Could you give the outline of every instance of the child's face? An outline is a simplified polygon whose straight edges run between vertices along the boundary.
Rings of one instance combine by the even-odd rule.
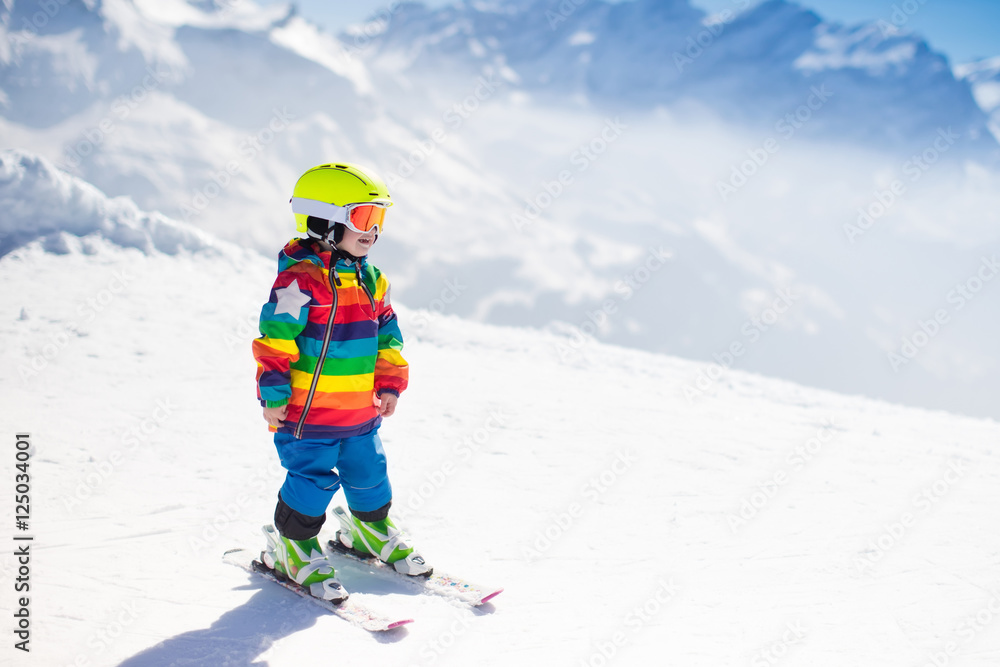
[[[342,250],[356,257],[362,257],[367,255],[376,238],[375,229],[365,233],[355,232],[349,228],[345,228],[343,237],[338,246]]]

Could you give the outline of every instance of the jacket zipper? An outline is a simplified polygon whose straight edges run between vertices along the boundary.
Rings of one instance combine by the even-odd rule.
[[[318,383],[326,357],[332,335],[338,302],[338,293],[337,289],[341,284],[336,268],[337,260],[331,256],[331,262],[328,276],[333,295],[331,310],[325,331],[321,353],[318,358],[311,384],[301,415],[294,432],[294,438],[301,439],[305,423]]]

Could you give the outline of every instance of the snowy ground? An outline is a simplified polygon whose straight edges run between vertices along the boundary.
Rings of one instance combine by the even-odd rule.
[[[261,544],[258,528],[270,519],[281,473],[254,397],[250,338],[273,273],[272,262],[227,247],[167,255],[69,236],[30,244],[0,259],[3,411],[3,534],[14,537],[15,433],[31,433],[31,657],[16,650],[8,630],[3,664],[72,665],[298,665],[306,662],[402,665],[866,665],[996,665],[1000,659],[997,505],[1000,495],[995,447],[1000,437],[997,423],[846,397],[734,371],[706,385],[704,397],[684,395],[705,365],[568,338],[558,332],[493,327],[399,307],[412,369],[411,387],[382,429],[396,494],[396,512],[438,568],[507,588],[494,604],[475,612],[346,570],[341,577],[358,600],[417,621],[406,629],[374,637],[220,561],[226,547]],[[17,601],[13,549],[4,548],[0,609],[10,628]]]

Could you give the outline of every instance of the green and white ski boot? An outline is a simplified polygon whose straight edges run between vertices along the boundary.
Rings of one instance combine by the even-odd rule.
[[[261,555],[262,562],[281,576],[286,577],[309,591],[312,596],[338,603],[348,599],[348,593],[336,577],[333,565],[324,554],[317,537],[298,541],[282,537],[273,526],[267,525],[262,528],[268,543]]]
[[[413,576],[429,576],[433,570],[416,551],[409,545],[407,536],[398,529],[388,517],[382,521],[369,522],[363,521],[338,506],[332,511],[342,526],[337,533],[337,538],[341,544],[360,553],[374,556],[380,560],[392,565],[398,573]]]

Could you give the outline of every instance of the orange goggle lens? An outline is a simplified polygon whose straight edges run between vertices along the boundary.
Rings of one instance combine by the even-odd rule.
[[[346,225],[354,231],[360,233],[365,233],[377,228],[377,232],[381,234],[381,229],[385,213],[385,207],[374,205],[359,205],[350,209]]]

